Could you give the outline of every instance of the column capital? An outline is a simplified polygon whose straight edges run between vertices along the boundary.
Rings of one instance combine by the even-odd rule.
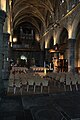
[[[7,16],[5,11],[4,11],[0,9],[0,23],[4,24],[6,16]]]
[[[67,40],[73,40],[73,41],[77,39],[75,38],[70,38]]]

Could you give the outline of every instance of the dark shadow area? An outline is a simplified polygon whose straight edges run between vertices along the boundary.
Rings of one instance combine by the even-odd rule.
[[[40,94],[33,95],[17,96],[18,95],[12,96],[2,96],[0,102],[0,120],[69,120],[80,119],[80,92],[63,92],[61,93],[50,94],[46,94],[38,95]]]

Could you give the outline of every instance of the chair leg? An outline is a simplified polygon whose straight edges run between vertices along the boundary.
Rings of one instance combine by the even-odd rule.
[[[34,92],[35,94],[36,85],[34,85]]]
[[[43,86],[41,84],[41,94],[43,91]]]
[[[16,87],[14,87],[14,95],[16,92]]]
[[[63,86],[64,84],[64,91],[67,91],[66,85],[66,81],[65,80]]]
[[[75,87],[76,87],[76,91],[78,91],[78,84],[76,84]]]
[[[48,93],[50,93],[50,86],[48,86]]]
[[[72,91],[72,85],[70,83],[70,91]]]
[[[58,84],[59,88],[61,88],[61,84],[59,80]]]
[[[29,85],[27,85],[27,93],[29,90]]]
[[[10,88],[9,90],[9,85],[8,88],[7,92],[9,92]]]
[[[64,91],[67,91],[66,86],[64,83]]]
[[[20,88],[20,92],[22,96],[22,88]]]

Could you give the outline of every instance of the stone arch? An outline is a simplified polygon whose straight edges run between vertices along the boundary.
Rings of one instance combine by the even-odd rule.
[[[72,36],[71,36],[74,40],[76,37],[77,27],[80,20],[80,13],[79,11],[75,18],[72,25]]]
[[[57,35],[56,42],[59,43],[60,43],[60,37],[63,31],[66,30],[68,32],[67,28],[66,27],[62,27],[58,32],[57,30]]]
[[[60,37],[59,43],[62,44],[64,42],[66,42],[64,38],[67,38],[65,37],[69,38],[68,37],[68,32],[66,28],[63,28],[61,32]],[[62,39],[63,39],[63,40],[62,41]],[[66,39],[66,40],[67,40],[67,39]]]

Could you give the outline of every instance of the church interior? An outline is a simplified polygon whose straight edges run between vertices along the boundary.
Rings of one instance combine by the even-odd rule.
[[[80,120],[80,0],[0,0],[0,120]]]

